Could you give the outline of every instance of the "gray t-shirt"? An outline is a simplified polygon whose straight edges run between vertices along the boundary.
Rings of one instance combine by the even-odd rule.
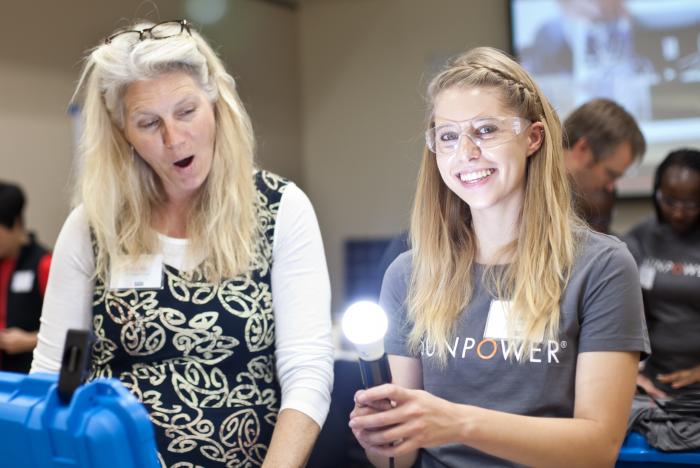
[[[448,360],[445,368],[440,368],[430,356],[435,355],[434,345],[424,344],[419,356],[411,355],[405,341],[410,327],[406,317],[407,288],[411,271],[411,251],[398,257],[388,269],[384,279],[380,301],[391,320],[384,345],[388,354],[417,357],[422,362],[424,390],[449,401],[522,415],[569,418],[573,416],[576,366],[578,352],[615,351],[649,352],[649,343],[643,315],[642,299],[635,262],[624,244],[614,237],[586,231],[583,235],[584,242],[563,295],[558,341],[543,342],[527,355],[516,351],[517,359],[506,358],[508,342],[499,337],[497,303],[481,283],[483,266],[476,264],[473,274],[475,289],[471,301],[459,317],[454,338],[448,344]],[[421,450],[419,467],[518,466],[510,462],[491,456],[461,444],[452,444]]]
[[[700,389],[700,383],[678,390],[655,379],[657,375],[686,369],[700,365],[700,232],[695,232],[685,236],[677,236],[667,224],[659,224],[654,216],[634,228],[625,238],[629,248],[639,266],[646,316],[653,353],[646,363],[643,373],[652,380],[657,387],[669,393],[674,394]]]

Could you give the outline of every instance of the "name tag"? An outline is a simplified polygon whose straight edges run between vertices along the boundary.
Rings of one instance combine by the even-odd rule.
[[[113,262],[110,273],[110,277],[109,288],[114,290],[131,289],[162,289],[163,285],[163,255],[143,255],[138,257],[130,256],[119,256]]]
[[[12,277],[11,288],[11,292],[16,293],[26,293],[31,291],[33,286],[35,275],[33,271],[29,270],[24,270],[20,271],[16,271]]]
[[[646,290],[652,290],[654,282],[656,273],[655,269],[649,265],[644,264],[639,268],[640,280],[640,284],[642,288]]]
[[[511,338],[508,333],[507,324],[507,320],[512,308],[512,301],[492,300],[490,306],[483,336],[485,338],[490,338],[498,340],[508,340]],[[514,328],[515,338],[521,338],[523,334],[522,327],[517,324]],[[534,341],[542,342],[544,337],[540,336]]]

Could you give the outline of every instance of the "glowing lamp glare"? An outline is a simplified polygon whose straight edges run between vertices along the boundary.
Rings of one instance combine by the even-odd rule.
[[[388,326],[388,321],[385,313],[379,305],[370,301],[360,301],[351,305],[346,311],[342,320],[342,328],[344,333],[348,340],[354,344],[363,359],[374,358],[383,354],[383,339]]]

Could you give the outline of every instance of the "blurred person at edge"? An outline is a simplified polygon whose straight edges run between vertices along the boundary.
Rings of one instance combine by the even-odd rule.
[[[160,460],[163,465],[294,467],[304,465],[329,409],[333,362],[330,314],[330,289],[319,227],[309,199],[293,182],[255,167],[253,130],[232,78],[205,39],[185,20],[160,23],[137,22],[129,28],[117,31],[89,52],[75,96],[83,99],[84,128],[81,143],[83,166],[76,189],[76,206],[64,224],[55,248],[56,268],[51,271],[32,371],[58,371],[67,328],[92,329],[96,337],[90,363],[90,378],[117,377],[144,403],[154,424]]]
[[[349,425],[375,466],[387,466],[389,457],[394,457],[397,466],[445,467],[484,466],[613,466],[623,441],[633,396],[640,352],[649,351],[635,261],[621,240],[592,231],[573,214],[563,161],[560,122],[548,100],[519,63],[494,48],[476,48],[456,58],[429,84],[429,122],[411,222],[411,250],[400,255],[386,271],[380,301],[390,319],[385,343],[394,382],[357,392]]]
[[[638,376],[638,384],[650,395],[657,398],[672,397],[684,392],[700,390],[700,151],[693,149],[680,149],[670,153],[656,169],[652,194],[655,214],[632,229],[624,238],[638,265],[652,353],[643,365]]]
[[[0,370],[25,373],[29,372],[32,360],[32,353],[36,345],[42,307],[51,260],[51,253],[37,241],[34,234],[26,230],[24,218],[25,196],[19,185],[0,181]]]

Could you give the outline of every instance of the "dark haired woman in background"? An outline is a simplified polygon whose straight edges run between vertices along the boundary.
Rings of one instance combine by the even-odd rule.
[[[632,229],[625,239],[638,264],[643,292],[645,311],[652,350],[652,355],[646,362],[638,377],[638,384],[650,395],[656,397],[673,396],[689,390],[700,390],[700,300],[700,151],[693,149],[681,149],[670,153],[658,167],[654,178],[653,199],[656,214]]]

